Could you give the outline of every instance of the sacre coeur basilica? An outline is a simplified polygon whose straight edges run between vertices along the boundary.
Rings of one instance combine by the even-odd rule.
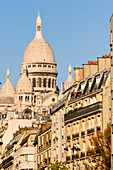
[[[21,65],[20,77],[15,88],[11,82],[9,67],[6,72],[6,80],[0,90],[0,170],[40,170],[49,169],[49,166],[57,161],[64,164],[70,170],[74,169],[79,170],[85,170],[87,161],[87,149],[90,144],[91,136],[96,135],[99,131],[103,132],[109,122],[113,123],[112,113],[113,107],[112,95],[113,89],[112,81],[113,79],[113,74],[112,70],[113,64],[112,51],[113,37],[112,33],[113,29],[113,16],[111,17],[110,24],[110,54],[105,54],[94,61],[91,60],[79,67],[74,67],[74,79],[72,76],[72,68],[69,64],[68,73],[68,78],[62,85],[61,92],[57,86],[57,64],[55,60],[54,52],[48,42],[43,38],[42,29],[42,20],[39,13],[36,22],[36,33],[34,38],[26,48],[24,54]],[[112,165],[113,167],[113,160],[111,159]]]

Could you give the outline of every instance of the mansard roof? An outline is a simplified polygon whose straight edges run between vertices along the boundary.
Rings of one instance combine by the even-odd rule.
[[[107,79],[110,72],[110,69],[106,69],[101,72],[98,72],[96,73],[92,76],[87,77],[86,79],[82,80],[78,83],[78,82],[76,83],[75,81],[75,83],[71,88],[68,94],[68,101],[72,101],[73,100],[84,96],[97,91],[100,89],[102,89],[105,84]]]

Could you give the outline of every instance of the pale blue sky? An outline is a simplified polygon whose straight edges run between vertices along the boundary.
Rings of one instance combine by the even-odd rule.
[[[109,53],[109,21],[111,16],[113,12],[113,0],[17,0],[1,0],[0,3],[0,60],[1,58],[0,67],[0,80],[3,84],[5,80],[6,69],[9,67],[11,71],[11,80],[15,87],[19,77],[21,67],[21,63],[24,53],[25,49],[29,43],[35,36],[35,23],[39,10],[43,23],[43,33],[44,37],[49,43],[53,49],[57,63],[58,77],[57,83],[58,82],[59,87],[61,82],[65,81],[67,77],[67,72],[69,63],[71,63],[73,67],[78,66],[82,66],[83,63],[87,63],[88,60],[96,60],[96,58],[105,54]]]

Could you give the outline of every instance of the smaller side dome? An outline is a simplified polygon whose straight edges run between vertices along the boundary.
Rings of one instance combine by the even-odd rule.
[[[6,81],[3,85],[1,89],[0,94],[4,96],[14,96],[15,92],[14,86],[13,85],[10,80],[10,71],[11,70],[7,69],[6,76]]]
[[[6,76],[6,81],[3,85],[0,92],[0,104],[7,104],[5,105],[9,104],[7,105],[14,104],[15,100],[14,101],[15,94],[15,90],[13,85],[10,80],[10,71],[11,70],[7,69]]]
[[[23,73],[21,74],[21,76],[18,82],[16,87],[16,92],[32,92],[32,84],[29,78],[26,76],[26,71],[25,68],[23,68]],[[25,67],[25,66],[24,66]]]

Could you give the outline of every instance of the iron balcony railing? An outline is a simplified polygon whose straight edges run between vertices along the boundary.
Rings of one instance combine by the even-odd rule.
[[[65,123],[72,120],[73,119],[74,119],[80,116],[86,116],[84,115],[89,114],[93,112],[97,112],[102,109],[102,102],[99,102],[92,104],[88,106],[73,110],[69,111],[67,114],[66,113],[64,117]]]

